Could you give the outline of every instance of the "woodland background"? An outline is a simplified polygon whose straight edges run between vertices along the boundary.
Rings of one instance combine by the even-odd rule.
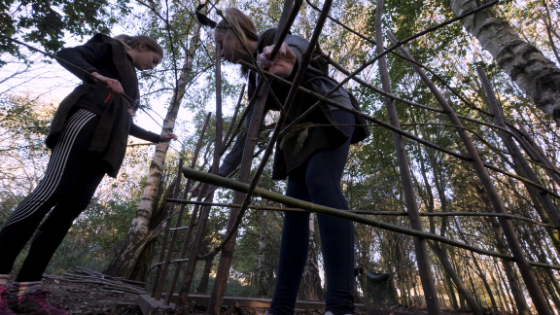
[[[208,111],[214,111],[215,89],[214,66],[215,47],[210,29],[198,26],[192,14],[199,2],[187,0],[18,1],[10,0],[0,3],[0,32],[52,53],[66,46],[80,45],[97,31],[115,36],[121,33],[151,35],[165,48],[165,60],[156,69],[139,73],[143,108],[158,122],[154,124],[145,112],[139,113],[136,121],[157,132],[162,125],[180,135],[177,142],[155,146],[131,139],[124,165],[117,179],[105,178],[89,208],[77,220],[46,271],[57,275],[78,265],[143,281],[152,279],[148,267],[157,261],[160,244],[161,223],[169,206],[164,200],[173,188],[179,157],[190,165],[194,148]],[[5,39],[0,39],[0,227],[18,203],[36,186],[45,170],[49,154],[43,143],[56,105],[79,82],[53,61]],[[554,121],[538,109],[480,45],[478,39],[466,31],[460,21],[423,36],[408,46],[415,59],[432,69],[475,106],[490,111],[475,70],[481,64],[489,76],[507,119],[522,124],[557,166],[559,138]],[[431,262],[442,306],[449,308],[471,308],[472,298],[486,308],[493,307],[516,313],[533,308],[519,276],[507,278],[500,260],[429,242]],[[421,212],[492,212],[474,170],[466,163],[408,140],[405,142]],[[372,125],[370,138],[352,147],[342,185],[351,209],[383,211],[406,211],[392,137],[388,129]],[[397,299],[394,303],[420,306],[424,303],[411,237],[356,224],[356,301],[373,304],[366,290],[365,270],[390,275],[390,287]],[[250,210],[241,225],[227,295],[271,297],[274,286],[283,216],[280,212]],[[502,2],[491,9],[496,17],[507,22],[523,40],[538,49],[558,67],[560,63],[560,3],[548,0]],[[455,16],[448,1],[390,0],[385,2],[383,27],[402,39]],[[496,221],[485,217],[422,218],[425,229],[493,252],[503,243],[494,230]],[[462,150],[460,139],[445,117],[396,102],[402,129],[456,152]],[[355,69],[375,55],[375,46],[329,20],[320,39],[321,48],[347,69]],[[531,260],[559,265],[560,239],[557,232],[522,221],[513,221],[522,245]],[[408,63],[389,54],[388,59],[393,94],[433,107],[440,107]],[[542,205],[523,184],[497,173],[490,173],[510,213],[542,221]],[[335,1],[330,15],[372,39],[374,35],[375,2],[356,0]],[[483,126],[466,123],[483,160],[514,173],[513,162],[497,133]],[[318,233],[312,233],[309,241],[312,246],[299,297],[303,299],[323,299],[325,284]],[[259,31],[278,25],[283,1],[220,1],[217,7],[237,6],[253,18]],[[243,82],[235,65],[223,64],[224,123],[227,128]],[[363,111],[383,121],[389,121],[382,97],[351,81],[346,86],[360,101]],[[536,274],[555,313],[560,312],[560,288],[557,270],[536,269]],[[224,235],[229,210],[213,208],[203,251],[209,251]],[[217,257],[199,262],[193,289],[200,293],[211,292]],[[291,32],[310,38],[318,14],[306,2]],[[207,170],[212,162],[215,120],[212,116],[196,168]],[[468,107],[437,82],[456,113],[492,123],[492,118]],[[358,76],[374,86],[382,86],[376,65]],[[267,171],[258,185],[282,193],[286,183],[271,180]],[[540,167],[534,168],[546,187],[558,194],[559,188]],[[384,221],[408,227],[407,217],[375,216]],[[229,202],[233,193],[220,189],[214,201]],[[254,197],[254,204],[282,206]],[[331,65],[330,72],[338,80],[344,77]],[[272,124],[276,116],[270,113],[266,124]],[[520,308],[519,296],[528,304]],[[321,8],[319,0],[310,2]],[[515,286],[523,290],[515,295]],[[215,11],[209,15],[217,21]],[[314,219],[309,224],[316,230]]]

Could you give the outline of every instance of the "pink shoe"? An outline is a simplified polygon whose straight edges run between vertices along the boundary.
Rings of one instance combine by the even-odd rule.
[[[7,297],[8,287],[3,285],[0,285],[0,315],[15,315],[10,309],[8,306],[7,301]]]
[[[50,291],[44,291],[40,289],[35,292],[27,294],[19,297],[10,295],[7,296],[7,303],[9,307],[13,312],[34,315],[66,315],[70,314],[67,311],[61,310],[52,306],[48,295],[51,295],[55,297]]]

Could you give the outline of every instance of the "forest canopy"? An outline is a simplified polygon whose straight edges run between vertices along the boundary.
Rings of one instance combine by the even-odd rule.
[[[406,191],[411,187],[423,231],[501,255],[513,255],[500,224],[505,217],[491,216],[496,207],[487,186],[489,182],[501,199],[522,253],[530,262],[560,266],[560,212],[559,136],[557,130],[560,114],[560,3],[548,0],[513,1],[417,0],[386,0],[382,6],[381,33],[376,33],[376,1],[344,0],[334,2],[318,42],[324,58],[330,60],[329,75],[339,81],[379,54],[376,42],[387,48],[395,44],[387,34],[388,30],[400,41],[486,4],[488,8],[445,26],[434,28],[404,45],[415,61],[411,63],[398,48],[386,54],[387,82],[377,61],[343,85],[358,99],[362,112],[372,118],[367,124],[371,134],[365,141],[352,145],[341,185],[351,210],[369,211],[370,218],[410,229],[410,197]],[[153,284],[166,228],[188,226],[198,206],[187,204],[181,222],[167,221],[168,215],[181,208],[165,199],[180,197],[188,182],[176,171],[180,161],[198,170],[211,171],[216,141],[216,53],[212,29],[199,25],[194,14],[200,2],[167,0],[54,1],[6,1],[0,3],[0,226],[44,175],[50,152],[43,144],[58,103],[80,82],[50,58],[9,40],[13,37],[47,53],[82,44],[95,34],[149,34],[163,47],[165,58],[157,68],[138,73],[142,101],[135,122],[157,133],[170,129],[180,137],[176,142],[155,145],[130,137],[123,167],[117,178],[105,178],[85,212],[78,218],[48,267],[47,274],[61,274],[77,265],[103,272]],[[513,262],[424,239],[438,302],[443,308],[468,309],[479,315],[488,307],[523,315],[538,312],[525,277]],[[359,223],[355,223],[355,301],[387,308],[395,304],[426,307],[414,237]],[[283,217],[283,204],[253,196],[252,204],[240,224],[226,295],[258,297],[271,297],[276,279]],[[211,254],[198,262],[190,292],[211,293],[219,256],[212,252],[226,234],[230,208],[212,205],[199,256]],[[239,67],[223,61],[221,71],[223,110],[222,138],[240,122],[249,101]],[[324,301],[326,282],[316,217],[310,216],[310,250],[298,298]],[[201,9],[211,20],[220,21],[217,10],[236,5],[253,19],[259,32],[279,24],[284,1],[221,1]],[[547,304],[556,314],[560,312],[559,269],[531,267]],[[400,136],[410,175],[409,185],[404,182],[392,131],[383,124],[392,122],[383,89],[398,98],[394,102],[396,117],[406,135]],[[311,38],[324,1],[306,0],[291,29],[291,33]],[[282,194],[287,182],[272,180],[271,158],[257,186]],[[280,114],[270,111],[258,138],[257,152],[263,151]],[[433,93],[435,87],[461,122],[461,132],[472,140],[470,148]],[[217,188],[213,203],[231,203],[233,191]],[[486,183],[472,162],[472,148],[477,152],[490,180]],[[497,102],[492,108],[479,72],[485,72]],[[173,260],[179,258],[187,229],[183,229],[173,247]],[[422,69],[434,85],[430,88],[420,77],[414,67]],[[386,275],[386,289],[379,294],[374,283]],[[262,156],[255,157],[253,171],[258,167]],[[200,154],[193,162],[200,137]],[[239,114],[233,115],[240,99]],[[23,253],[15,265],[22,264]]]

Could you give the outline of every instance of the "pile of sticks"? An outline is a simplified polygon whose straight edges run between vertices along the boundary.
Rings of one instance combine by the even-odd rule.
[[[56,280],[60,280],[84,284],[92,284],[104,291],[119,293],[126,293],[124,292],[139,294],[145,294],[144,286],[144,282],[134,281],[119,277],[108,276],[96,271],[81,267],[76,267],[70,272],[65,273],[61,276],[47,275],[43,275],[44,278]]]

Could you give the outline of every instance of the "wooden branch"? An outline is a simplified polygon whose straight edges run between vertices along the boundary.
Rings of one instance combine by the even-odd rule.
[[[254,195],[255,196],[277,202],[291,205],[311,212],[324,214],[338,217],[350,220],[386,230],[403,234],[420,237],[472,251],[479,254],[500,258],[506,260],[513,261],[513,257],[481,249],[430,233],[414,230],[365,217],[349,212],[320,205],[279,194],[260,188],[256,188]],[[243,183],[192,169],[185,167],[183,171],[184,176],[189,178],[210,184],[242,192],[248,191],[249,186]],[[554,265],[547,265],[530,261],[531,265],[556,269],[560,270],[560,266]]]
[[[348,108],[340,103],[331,100],[319,94],[302,87],[299,87],[299,91],[303,92],[339,109],[349,112],[364,118],[390,130],[394,131],[410,139],[437,150],[458,158],[465,161],[471,162],[471,158],[442,147],[412,134],[385,122],[363,113],[352,108]],[[487,168],[511,177],[545,191],[556,198],[560,199],[560,196],[551,190],[536,183],[530,180],[499,168],[493,165],[483,162],[483,165]],[[283,84],[290,85],[290,82],[265,71],[264,74],[268,77],[274,78],[274,79]],[[253,66],[241,60],[240,63],[252,69]],[[285,128],[282,132],[292,126],[301,122],[295,120],[292,124]],[[491,124],[483,123],[487,125],[497,127]],[[464,128],[461,124],[460,128]]]
[[[470,217],[474,216],[487,217],[505,217],[510,219],[514,219],[532,223],[544,227],[555,228],[555,226],[550,224],[540,222],[532,219],[517,215],[495,213],[473,212],[442,212],[428,213],[420,212],[419,215],[427,217],[432,216],[440,217],[453,216],[465,216]],[[383,211],[361,210],[343,210],[351,213],[367,215],[396,216],[408,216],[409,212]],[[191,200],[173,199],[171,198],[166,201],[172,202],[190,204],[224,207],[234,207],[238,208],[242,204],[226,203],[218,203],[195,201]],[[299,208],[278,207],[255,205],[249,205],[248,208],[256,210],[288,211],[296,212],[307,211],[307,210]]]
[[[516,263],[536,308],[540,315],[552,315],[545,298],[534,273],[517,237],[516,233],[510,221],[503,218],[497,217],[506,237],[506,240],[515,259]],[[505,206],[478,152],[471,139],[461,127],[456,129],[471,159],[472,165],[476,172],[485,190],[495,212],[500,213],[507,213]],[[414,64],[410,64],[413,68],[428,87],[448,117],[452,124],[461,126],[463,125],[439,90],[421,69]],[[413,59],[405,47],[399,47],[401,53],[410,59]],[[387,33],[392,42],[399,42],[389,30]]]

